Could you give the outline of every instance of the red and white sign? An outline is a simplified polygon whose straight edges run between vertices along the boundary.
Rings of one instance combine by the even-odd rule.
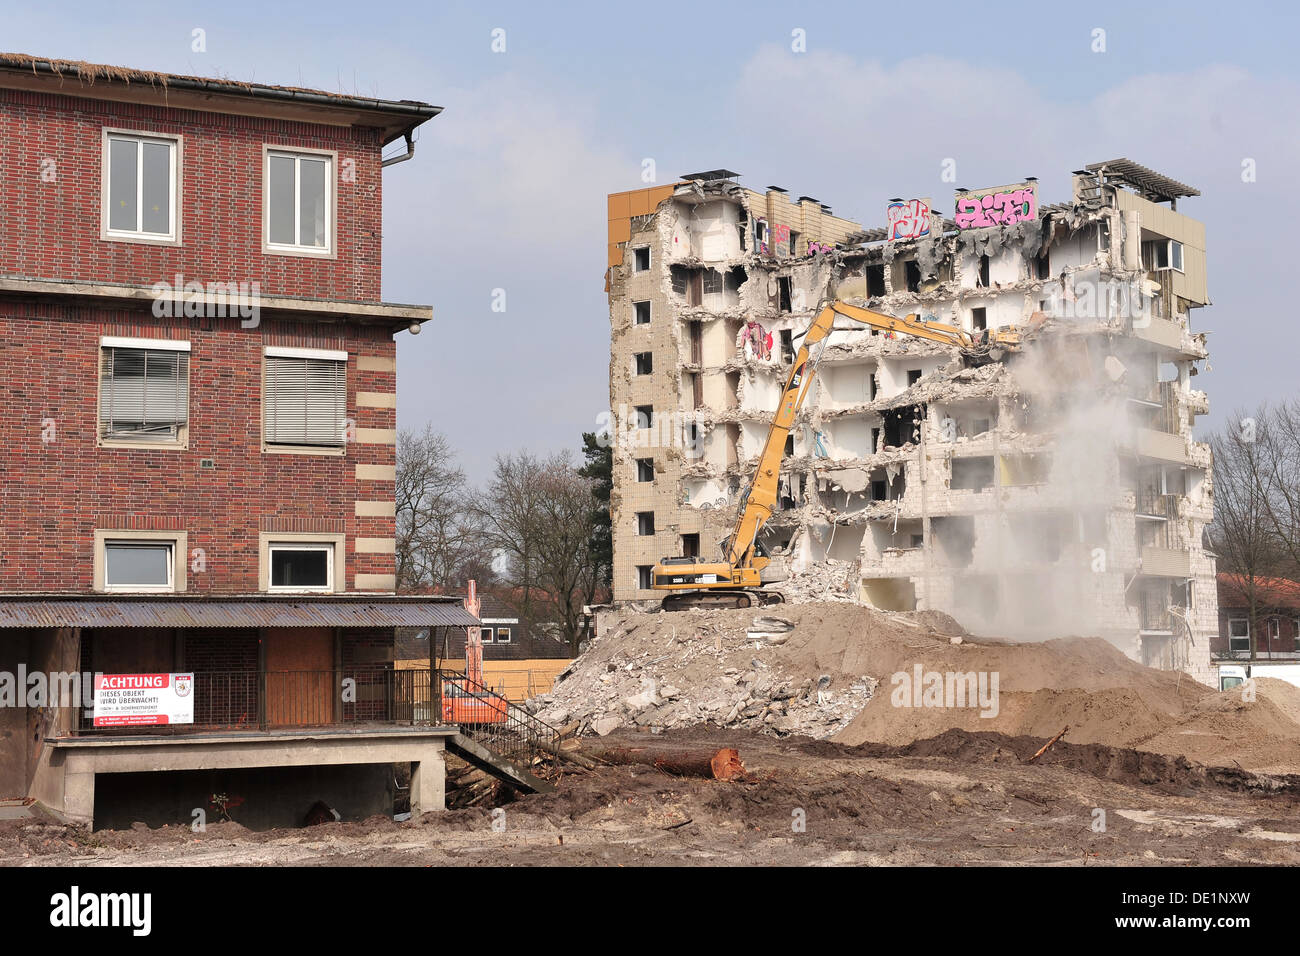
[[[194,673],[163,673],[159,674],[96,674],[94,688],[94,726],[124,726],[180,724],[193,723],[193,699]]]

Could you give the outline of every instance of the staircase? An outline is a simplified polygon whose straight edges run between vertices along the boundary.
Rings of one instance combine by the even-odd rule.
[[[446,741],[447,748],[471,764],[518,789],[530,792],[552,792],[555,786],[531,772],[533,761],[537,756],[554,757],[560,742],[559,732],[527,711],[462,673],[443,670],[439,673],[438,686],[441,693],[454,688],[463,707],[469,699],[467,710],[485,716],[484,720],[461,722],[457,733]]]

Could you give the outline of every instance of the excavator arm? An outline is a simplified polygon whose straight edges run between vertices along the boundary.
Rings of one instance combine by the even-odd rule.
[[[941,323],[924,321],[914,314],[901,318],[835,300],[821,309],[808,328],[788,374],[756,468],[740,500],[733,532],[724,542],[724,564],[693,564],[682,559],[667,559],[653,570],[653,587],[660,589],[757,587],[760,583],[759,572],[768,566],[769,559],[759,553],[758,535],[775,510],[786,441],[811,386],[837,316],[881,331],[905,334],[959,348],[974,361],[986,360],[994,349],[1019,347],[1019,333],[1014,330],[987,331],[977,339],[961,329]],[[671,607],[691,606],[684,598]],[[665,607],[670,607],[670,598],[665,598]]]

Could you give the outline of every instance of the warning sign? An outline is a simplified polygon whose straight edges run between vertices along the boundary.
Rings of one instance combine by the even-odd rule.
[[[96,675],[94,689],[94,726],[120,726],[184,724],[193,722],[193,673]]]

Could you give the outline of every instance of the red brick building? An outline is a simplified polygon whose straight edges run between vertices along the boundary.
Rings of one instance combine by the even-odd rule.
[[[1214,658],[1221,661],[1250,660],[1267,660],[1300,661],[1300,582],[1280,578],[1264,577],[1249,581],[1244,576],[1224,572],[1217,575],[1220,626],[1211,650]]]
[[[0,390],[9,412],[0,423],[0,796],[33,795],[75,821],[114,815],[96,799],[96,782],[129,803],[135,819],[188,820],[204,794],[235,779],[264,803],[248,818],[283,823],[298,781],[259,768],[297,766],[318,794],[358,813],[374,812],[377,796],[363,781],[391,777],[394,760],[416,764],[412,802],[441,804],[441,737],[417,719],[421,690],[392,671],[395,627],[460,627],[475,620],[452,601],[394,596],[395,336],[431,318],[431,308],[380,301],[383,167],[413,157],[413,131],[440,111],[430,105],[0,55]],[[22,674],[192,675],[193,720],[167,727],[100,727],[89,702],[3,693]],[[146,808],[137,797],[143,791],[162,795]],[[329,727],[335,738],[300,730]]]

